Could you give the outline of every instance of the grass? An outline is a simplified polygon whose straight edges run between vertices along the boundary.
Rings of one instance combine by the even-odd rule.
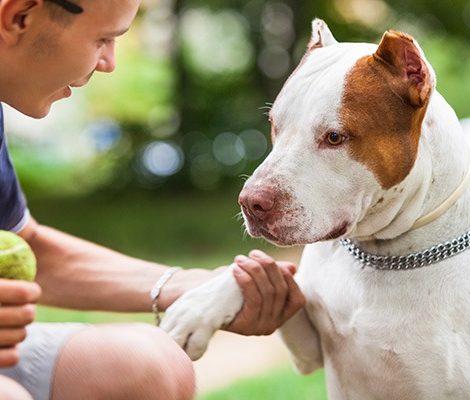
[[[242,380],[222,390],[199,396],[197,400],[261,400],[265,399],[274,400],[286,400],[290,399],[297,400],[327,400],[326,389],[324,383],[324,373],[322,369],[309,376],[300,376],[290,369],[282,369],[250,379]]]
[[[150,313],[126,313],[96,312],[62,309],[53,307],[39,306],[37,308],[37,316],[36,320],[42,322],[74,322],[89,323],[93,324],[98,323],[127,322],[144,322],[153,323],[153,315]]]

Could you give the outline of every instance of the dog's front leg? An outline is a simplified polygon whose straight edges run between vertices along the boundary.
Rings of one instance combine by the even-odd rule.
[[[323,366],[323,358],[321,350],[320,338],[315,328],[308,317],[304,307],[278,330],[284,342],[290,351],[290,355],[298,371],[303,374],[308,374]]]
[[[167,310],[160,327],[169,334],[186,352],[192,360],[196,360],[203,355],[213,334],[219,329],[231,322],[243,306],[243,295],[233,275],[234,264],[225,271],[203,284],[187,292],[171,305]]]

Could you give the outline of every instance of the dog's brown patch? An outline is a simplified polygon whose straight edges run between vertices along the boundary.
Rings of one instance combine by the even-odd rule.
[[[398,184],[408,175],[416,159],[422,124],[432,90],[433,80],[431,73],[418,47],[410,36],[400,32],[386,31],[376,51],[373,55],[359,59],[346,78],[341,114],[343,127],[351,137],[350,151],[353,158],[364,164],[372,171],[383,188],[388,189]]]
[[[383,188],[388,189],[400,183],[408,174],[414,164],[417,154],[422,122],[424,117],[426,107],[417,108],[405,103],[392,89],[389,81],[393,79],[384,66],[372,56],[367,56],[360,59],[349,73],[346,80],[345,88],[340,112],[343,128],[351,137],[350,144],[350,153],[352,158],[360,162],[372,171]]]

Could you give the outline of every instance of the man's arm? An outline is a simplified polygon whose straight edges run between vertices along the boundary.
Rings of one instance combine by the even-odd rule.
[[[151,303],[149,293],[152,287],[169,267],[126,256],[106,248],[38,224],[32,218],[21,234],[30,244],[38,260],[38,269],[37,280],[43,291],[40,303],[56,306],[87,310],[99,310],[133,312],[147,312],[151,310]],[[237,316],[227,329],[233,332],[244,334],[270,334],[303,306],[305,299],[293,279],[295,268],[291,263],[277,262],[263,253],[252,252],[249,257],[239,256],[236,261],[239,267],[234,269],[234,275],[244,295],[244,304]],[[158,308],[163,311],[184,293],[216,276],[222,269],[211,271],[200,269],[190,269],[176,272],[164,286],[158,300]]]
[[[32,219],[19,234],[29,242],[38,260],[38,271],[36,280],[42,289],[41,303],[55,306],[86,310],[98,310],[132,312],[147,312],[151,310],[151,303],[149,295],[151,288],[168,267],[158,264],[126,256],[107,248],[42,225]],[[214,272],[200,269],[178,271],[166,284],[159,298],[159,309],[165,309],[186,290],[206,281],[213,276]]]

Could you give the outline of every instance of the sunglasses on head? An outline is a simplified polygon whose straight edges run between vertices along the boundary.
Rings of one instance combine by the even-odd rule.
[[[67,11],[73,14],[79,14],[84,12],[83,8],[76,4],[67,0],[44,0],[54,3],[63,8]]]

